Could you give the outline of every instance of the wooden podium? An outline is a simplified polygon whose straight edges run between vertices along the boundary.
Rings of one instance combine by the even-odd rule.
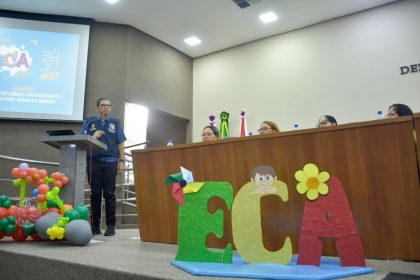
[[[420,260],[420,191],[415,142],[413,136],[412,120],[408,116],[395,119],[389,119],[356,123],[337,126],[278,133],[273,135],[228,139],[213,143],[201,143],[178,145],[170,147],[132,151],[137,199],[140,236],[143,241],[177,244],[178,203],[171,197],[171,187],[163,183],[168,175],[180,172],[179,166],[192,170],[196,182],[215,181],[226,181],[231,183],[235,193],[250,180],[253,168],[259,165],[270,165],[276,170],[278,179],[288,185],[289,201],[284,203],[274,196],[263,197],[261,203],[262,224],[265,247],[269,250],[276,250],[280,249],[286,236],[291,236],[294,252],[297,253],[305,198],[296,191],[297,182],[293,174],[307,163],[315,163],[321,171],[326,171],[342,181],[360,236],[367,257],[390,259]],[[223,239],[218,239],[212,234],[208,235],[207,244],[212,247],[225,247],[232,240],[230,213],[220,199],[212,199],[209,203],[209,210],[211,214],[217,209],[222,208],[225,214],[224,235]],[[323,254],[336,255],[334,240],[328,239]]]
[[[62,188],[59,195],[63,199],[65,203],[69,203],[75,206],[80,204],[84,205],[84,188],[86,180],[86,151],[93,149],[107,149],[107,145],[96,139],[96,138],[89,135],[70,135],[66,136],[42,136],[40,141],[45,143],[53,147],[60,149],[60,171],[70,178],[69,185]]]

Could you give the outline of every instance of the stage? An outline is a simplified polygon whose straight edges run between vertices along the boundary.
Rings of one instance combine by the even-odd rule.
[[[27,241],[19,243],[15,242],[9,238],[3,238],[0,242],[0,279],[4,280],[33,279],[72,279],[76,280],[93,279],[122,279],[126,280],[135,279],[213,279],[240,279],[238,278],[228,278],[193,276],[171,265],[170,262],[176,255],[177,246],[165,244],[142,242],[139,238],[139,233],[137,229],[117,229],[115,236],[107,237],[100,235],[95,235],[91,243],[82,247],[74,246],[62,241],[47,241],[41,242]],[[382,279],[390,272],[420,275],[420,262],[407,262],[395,260],[367,260],[367,265],[375,269],[374,273],[348,278],[353,280],[370,279]]]

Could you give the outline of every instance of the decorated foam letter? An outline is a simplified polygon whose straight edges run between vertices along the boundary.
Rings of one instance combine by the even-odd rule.
[[[288,264],[292,257],[292,246],[290,237],[286,238],[282,248],[275,252],[268,251],[264,246],[262,236],[260,200],[262,196],[269,195],[277,195],[284,201],[288,201],[288,195],[287,186],[284,182],[278,181],[274,169],[270,166],[257,166],[252,173],[251,181],[243,186],[236,195],[232,208],[232,232],[235,246],[238,252],[244,260],[250,263],[268,262],[284,264]]]
[[[328,172],[318,173],[318,168],[313,164],[306,164],[303,170],[299,170],[295,174],[296,179],[300,182],[297,186],[298,192],[302,194],[307,192],[307,200],[305,205],[299,243],[299,254],[297,263],[301,265],[320,265],[323,243],[320,239],[321,237],[332,238],[336,238],[336,246],[342,266],[365,266],[364,253],[351,211],[342,185],[338,178],[332,177],[330,180]]]
[[[215,196],[219,197],[225,201],[228,209],[231,209],[233,198],[233,192],[231,184],[224,182],[205,182],[199,190],[188,194],[184,190],[185,198],[185,206],[179,205],[178,238],[178,251],[175,260],[180,261],[207,262],[220,263],[232,263],[232,246],[230,243],[222,252],[210,251],[206,248],[206,239],[209,233],[213,233],[220,239],[223,235],[223,221],[224,223],[223,211],[220,209],[213,214],[208,213],[208,203],[209,199]]]

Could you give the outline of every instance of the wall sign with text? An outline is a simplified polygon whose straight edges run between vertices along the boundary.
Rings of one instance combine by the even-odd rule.
[[[419,64],[415,64],[403,66],[400,67],[400,74],[403,75],[411,73],[420,72],[420,62]]]

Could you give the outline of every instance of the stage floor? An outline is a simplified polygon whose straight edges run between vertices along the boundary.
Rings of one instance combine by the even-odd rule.
[[[54,242],[50,241],[42,242],[27,241],[18,243],[13,241],[9,238],[3,238],[0,242],[0,279],[44,279],[122,279],[126,280],[133,279],[197,279],[213,280],[220,279],[239,279],[237,278],[229,278],[194,276],[187,273],[169,264],[176,254],[177,246],[165,244],[142,242],[139,238],[139,233],[137,229],[117,229],[115,236],[107,237],[100,235],[95,235],[93,241],[89,245],[80,247],[71,245],[61,241]],[[352,277],[348,279],[358,280],[365,279],[382,279],[390,272],[420,275],[420,262],[367,260],[367,265],[375,269],[374,273]]]

